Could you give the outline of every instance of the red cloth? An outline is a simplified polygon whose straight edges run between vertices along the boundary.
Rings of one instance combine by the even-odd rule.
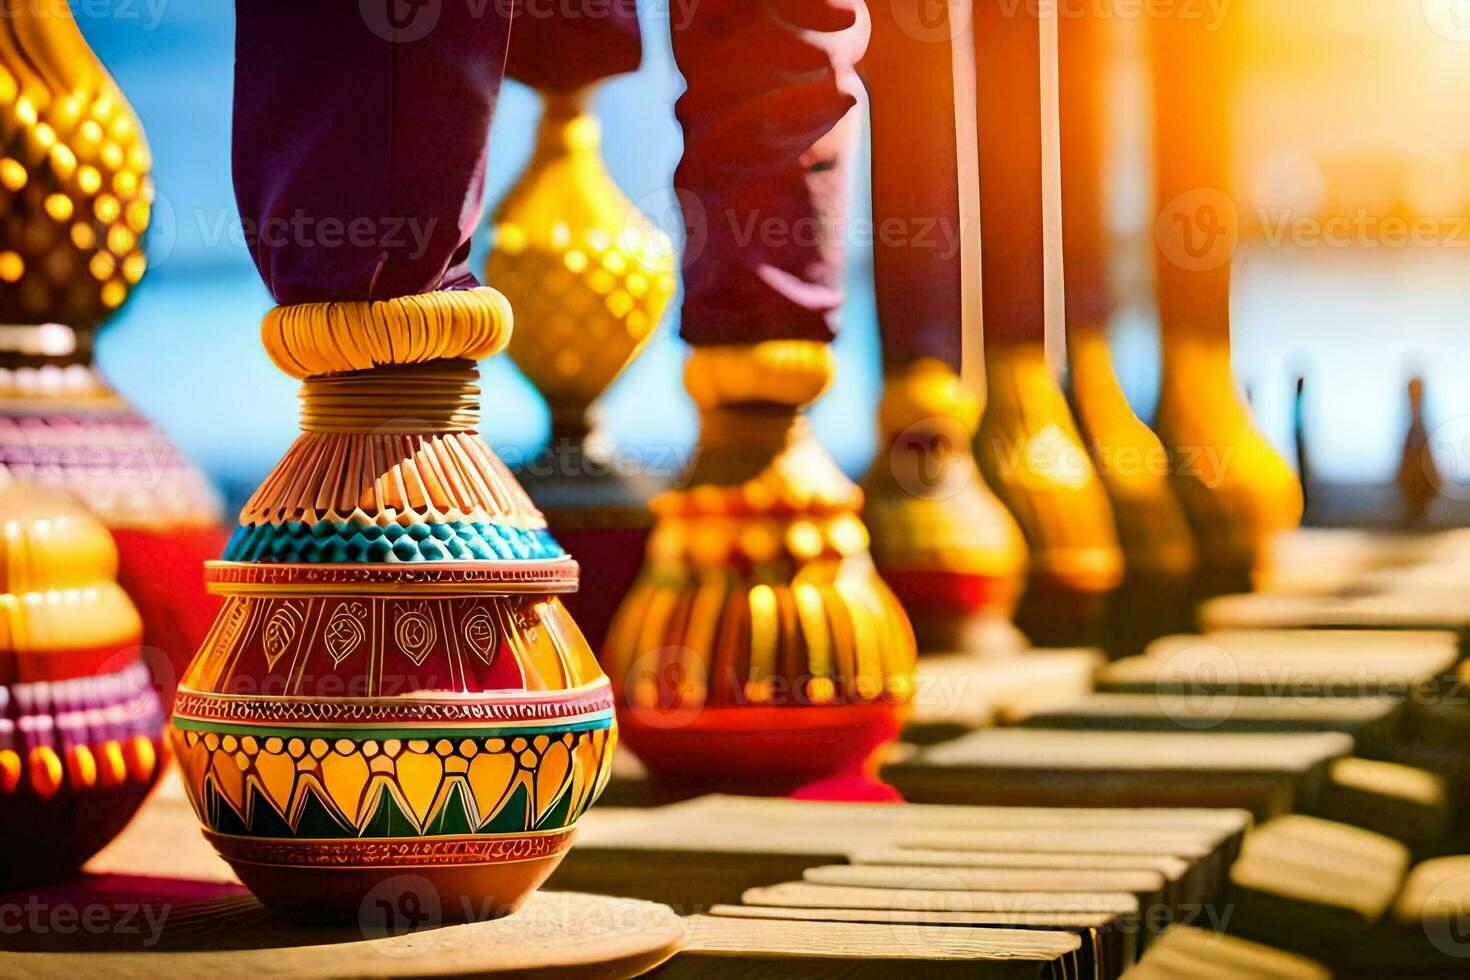
[[[928,17],[945,9],[929,0],[893,0],[872,5],[872,40],[861,66],[870,100],[874,274],[879,327],[885,363],[900,364],[924,357],[940,358],[957,371],[961,368],[961,325],[964,301],[960,183],[961,145],[967,150],[966,177],[973,173],[973,126],[963,141],[957,138],[954,63],[947,22],[932,24]]]
[[[618,74],[637,70],[642,54],[641,39],[637,17],[636,0],[602,0],[594,6],[568,3],[564,0],[518,0],[515,10],[505,74],[543,92],[571,92]]]
[[[234,183],[242,222],[259,272],[278,304],[379,299],[474,284],[466,264],[472,236],[478,225],[490,124],[503,71],[510,26],[507,4],[474,0],[315,2],[292,0],[243,0],[237,3],[233,154]]]
[[[1059,107],[1062,204],[1062,240],[1066,317],[1069,324],[1098,327],[1107,323],[1111,309],[1107,278],[1109,245],[1105,217],[1106,189],[1104,185],[1106,107],[1103,96],[1107,63],[1107,19],[1093,14],[1058,18]]]
[[[675,110],[684,132],[685,148],[674,178],[687,229],[681,335],[693,345],[744,344],[773,339],[831,340],[842,298],[847,172],[854,146],[860,83],[854,67],[866,48],[870,26],[863,0],[700,0],[686,24],[673,23],[673,53],[688,85]]]
[[[1045,307],[1041,93],[1041,28],[1035,4],[1014,4],[1001,0],[973,0],[982,246],[982,297],[984,332],[986,343],[1038,342],[1044,339]]]
[[[552,515],[549,522],[552,535],[571,554],[575,556],[583,572],[579,591],[561,596],[564,605],[594,651],[601,651],[614,615],[642,569],[650,528],[570,529],[558,526]]]
[[[163,652],[163,660],[144,655],[165,704],[171,707],[173,691],[204,640],[222,604],[222,599],[205,592],[203,563],[221,557],[229,534],[223,527],[182,527],[168,530],[114,529],[113,534],[119,553],[118,580],[138,608],[144,627],[142,640],[145,647]]]
[[[826,802],[903,803],[904,799],[896,789],[862,769],[837,774],[808,784],[789,794],[792,799]]]

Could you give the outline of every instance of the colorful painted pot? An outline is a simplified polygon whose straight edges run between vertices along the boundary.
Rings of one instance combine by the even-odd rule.
[[[92,365],[97,329],[122,305],[147,268],[143,247],[154,197],[149,146],[138,120],[113,80],[88,47],[66,4],[26,4],[10,12],[0,53],[0,313],[0,470],[26,480],[66,488],[84,502],[114,534],[120,558],[119,579],[143,614],[145,644],[166,654],[167,662],[149,663],[166,694],[192,655],[218,608],[204,593],[199,563],[217,554],[224,540],[219,502],[201,474],[182,459],[164,434],[107,385]]]
[[[548,876],[568,848],[576,821],[602,788],[613,739],[611,694],[596,662],[553,591],[576,586],[576,565],[563,560],[498,568],[488,565],[380,566],[210,564],[210,587],[226,597],[221,619],[185,679],[176,701],[174,744],[190,793],[210,840],[254,892],[274,907],[309,915],[324,890],[353,911],[373,889],[410,870],[435,882],[444,897],[488,896],[510,907]]]
[[[948,365],[930,357],[888,366],[879,414],[880,451],[864,484],[865,503],[862,515],[870,533],[872,557],[883,579],[911,617],[920,653],[956,653],[1009,654],[1024,646],[1024,639],[1011,624],[1025,581],[1028,552],[1020,528],[980,474],[970,447],[980,414],[979,400]]]
[[[578,566],[551,537],[539,512],[477,433],[476,360],[501,348],[509,331],[509,310],[491,289],[372,302],[282,307],[267,317],[265,337],[276,362],[304,377],[303,433],[244,508],[224,560],[208,565],[208,588],[225,599],[222,612],[178,689],[172,737],[187,789],[209,839],[257,896],[278,912],[305,919],[354,920],[385,907],[435,919],[471,919],[511,912],[551,873],[570,845],[573,827],[608,779],[615,736],[611,687],[558,596],[577,589]],[[356,369],[348,358],[373,349],[419,358]],[[333,333],[294,328],[315,316],[333,320]]]
[[[614,684],[625,742],[666,790],[679,795],[712,791],[786,795],[835,778],[869,786],[883,746],[898,738],[914,688],[915,638],[903,609],[876,572],[859,512],[863,497],[813,435],[801,408],[819,395],[832,376],[832,358],[825,344],[774,340],[763,344],[697,348],[686,365],[685,384],[701,410],[700,443],[683,485],[653,501],[655,521],[642,571],[612,621],[601,659]]]
[[[205,592],[201,564],[217,555],[227,539],[216,494],[201,473],[188,463],[160,430],[108,386],[90,364],[30,364],[0,371],[0,469],[13,476],[66,490],[84,502],[112,533],[119,557],[117,577],[143,616],[143,645],[162,656],[149,658],[149,667],[166,700],[212,623],[220,603]],[[54,324],[43,327],[11,328],[12,341],[23,331],[65,337],[72,331]]]
[[[162,703],[137,650],[141,626],[137,611],[114,580],[118,554],[104,526],[66,495],[16,482],[0,484],[0,691],[0,888],[26,885],[66,878],[116,835],[136,812],[157,778],[164,714]]]

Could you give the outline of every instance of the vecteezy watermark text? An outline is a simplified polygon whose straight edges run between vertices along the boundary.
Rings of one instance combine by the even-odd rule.
[[[379,217],[359,216],[348,218],[333,216],[316,217],[298,209],[289,216],[269,216],[260,221],[244,215],[236,223],[231,212],[220,210],[211,215],[203,211],[196,211],[195,216],[202,242],[210,248],[225,241],[236,247],[269,247],[380,249],[403,253],[409,259],[417,260],[425,254],[438,222],[437,216],[422,220],[415,217],[393,216]]]
[[[142,937],[141,944],[150,948],[158,943],[171,910],[171,905],[161,904],[97,901],[84,904],[47,902],[33,894],[24,900],[0,903],[0,935],[136,935]]]

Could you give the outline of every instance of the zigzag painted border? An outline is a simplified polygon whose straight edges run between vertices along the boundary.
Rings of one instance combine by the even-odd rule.
[[[550,734],[451,739],[325,739],[317,737],[260,737],[173,730],[173,743],[188,793],[207,830],[248,838],[297,839],[405,838],[520,833],[570,828],[594,800],[609,777],[616,731],[608,728]]]

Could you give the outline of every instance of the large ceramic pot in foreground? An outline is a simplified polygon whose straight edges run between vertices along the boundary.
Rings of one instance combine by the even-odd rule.
[[[174,743],[190,793],[211,842],[257,895],[273,906],[308,915],[322,898],[353,911],[373,889],[409,871],[427,878],[449,899],[443,913],[453,918],[455,899],[482,895],[510,907],[538,886],[566,853],[576,821],[602,788],[613,738],[611,694],[596,662],[553,591],[576,587],[576,566],[560,561],[383,566],[210,564],[210,587],[227,598],[220,621],[182,684],[176,704]]]
[[[210,841],[258,897],[278,912],[301,918],[353,920],[382,902],[433,919],[479,918],[513,911],[551,873],[570,845],[574,825],[608,778],[614,735],[611,688],[558,596],[576,589],[579,567],[552,539],[539,512],[477,433],[476,360],[500,350],[510,330],[509,311],[499,293],[480,289],[372,302],[280,307],[266,318],[265,340],[276,364],[304,379],[302,434],[246,506],[223,561],[209,565],[209,586],[226,604],[177,692],[172,739],[190,796]]]

